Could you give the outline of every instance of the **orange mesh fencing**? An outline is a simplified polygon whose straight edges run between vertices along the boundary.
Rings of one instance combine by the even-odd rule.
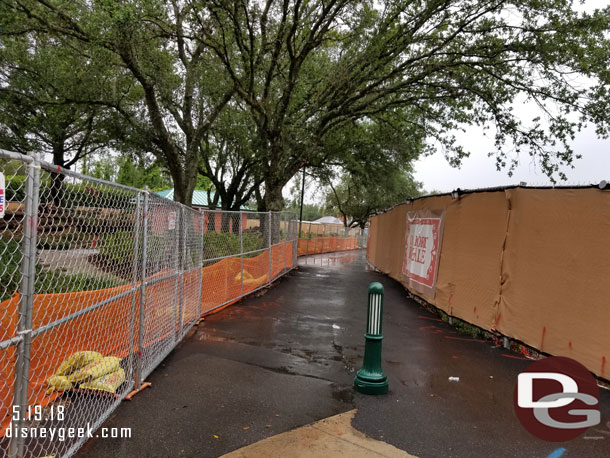
[[[34,296],[32,329],[37,333],[32,340],[31,353],[29,393],[29,404],[46,406],[62,393],[46,393],[46,382],[64,360],[77,351],[90,350],[123,358],[130,354],[138,351],[137,334],[140,317],[140,286],[138,282],[133,292],[131,284],[106,289],[66,293],[38,294]],[[185,273],[183,277],[185,291],[202,281],[201,310],[197,304],[184,303],[184,323],[198,319],[200,315],[235,301],[266,284],[278,277],[286,270],[293,267],[294,242],[286,242],[272,247],[270,260],[269,250],[264,250],[255,256],[243,259],[244,280],[242,289],[240,256],[225,258],[211,265]],[[174,319],[177,305],[173,302],[165,300],[162,292],[172,289],[176,281],[175,276],[154,282],[145,288],[144,311],[148,319],[143,345],[145,349],[175,332],[154,324]],[[0,377],[5,383],[0,384],[0,399],[5,400],[0,409],[0,423],[3,429],[9,426],[15,373],[16,348],[12,345],[0,350]],[[20,294],[16,293],[12,298],[0,303],[0,309],[6,310],[1,323],[8,335],[16,335]],[[319,237],[313,245],[318,253],[324,250],[355,249],[356,238]],[[163,271],[148,279],[146,283],[167,276],[169,272]],[[50,328],[40,332],[35,331],[46,326]]]
[[[358,248],[357,237],[320,236],[309,239],[301,238],[298,241],[298,256],[308,255],[340,251],[354,250]]]
[[[32,340],[28,404],[46,406],[62,394],[57,392],[46,394],[46,382],[64,360],[77,351],[90,350],[123,358],[137,350],[137,331],[139,323],[140,284],[136,285],[135,294],[131,284],[113,288],[78,292],[34,295],[33,326],[36,330],[61,320],[66,320],[36,335]],[[223,259],[211,265],[184,274],[184,289],[198,285],[203,274],[203,288],[201,297],[201,310],[203,314],[222,305],[242,298],[241,269],[241,260],[238,256]],[[177,309],[175,303],[163,300],[162,292],[174,287],[175,277],[170,277],[146,286],[146,299],[144,303],[144,310],[147,317],[147,328],[144,334],[144,348],[166,338],[174,332],[154,325],[173,319]],[[15,373],[15,346],[10,346],[0,350],[0,378],[6,382],[0,385],[0,399],[6,400],[1,409],[0,423],[3,430],[9,425]],[[260,254],[243,260],[244,270],[243,295],[269,283],[270,251],[265,249]],[[271,266],[271,280],[275,279],[285,270],[293,267],[293,242],[287,242],[272,247]],[[12,298],[0,303],[0,308],[7,311],[2,317],[2,326],[12,335],[16,334],[19,299],[19,294],[15,294]],[[200,308],[185,303],[183,323],[199,319]],[[160,272],[146,282],[166,276],[168,272]],[[104,301],[108,302],[95,308],[96,304]],[[84,312],[80,316],[70,317],[79,312]],[[134,346],[130,352],[130,338]]]

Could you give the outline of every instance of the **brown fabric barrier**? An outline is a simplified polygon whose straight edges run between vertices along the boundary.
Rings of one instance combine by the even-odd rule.
[[[544,352],[574,358],[600,377],[610,378],[606,361],[610,355],[610,307],[607,302],[610,293],[610,194],[596,189],[537,189],[518,188],[502,191],[467,194],[455,200],[448,196],[438,196],[415,200],[412,204],[399,206],[372,219],[366,257],[375,267],[406,285],[401,269],[405,246],[406,212],[424,209],[445,210],[445,222],[435,297],[423,297],[429,302],[448,313],[488,330],[497,330]]]

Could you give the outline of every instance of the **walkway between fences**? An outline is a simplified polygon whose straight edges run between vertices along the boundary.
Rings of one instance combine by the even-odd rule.
[[[212,312],[272,283],[296,266],[298,222],[294,213],[198,211],[151,193],[71,172],[35,158],[0,150],[0,185],[3,180],[6,192],[0,198],[0,457],[71,456],[88,438],[67,436],[70,428],[98,428],[131,391],[137,388],[205,313]],[[52,428],[67,435],[61,439],[48,437]]]

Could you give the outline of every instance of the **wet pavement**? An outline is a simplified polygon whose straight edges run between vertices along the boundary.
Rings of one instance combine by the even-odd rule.
[[[420,457],[549,457],[610,457],[610,427],[592,428],[582,437],[566,443],[550,443],[536,439],[524,430],[513,413],[512,396],[518,373],[531,363],[501,348],[459,333],[410,299],[401,284],[367,268],[363,252],[345,252],[301,259],[301,265],[264,294],[249,298],[207,318],[149,377],[152,387],[137,395],[132,402],[124,402],[104,426],[132,428],[132,439],[94,439],[85,445],[78,457],[215,457],[268,437],[355,408],[359,409],[352,423],[357,430]],[[386,396],[364,396],[351,390],[352,380],[363,359],[367,284],[378,280],[385,286],[383,363],[391,388]],[[602,426],[610,422],[610,392],[602,390]],[[459,377],[459,382],[450,382],[448,377]]]

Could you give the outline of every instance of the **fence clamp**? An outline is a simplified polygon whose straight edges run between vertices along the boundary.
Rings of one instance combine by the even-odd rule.
[[[384,288],[379,282],[374,282],[369,285],[368,292],[368,310],[365,348],[363,366],[358,372],[354,380],[354,389],[364,394],[386,394],[388,391],[388,381],[386,376],[382,370],[381,364],[382,342],[383,338],[382,331],[382,319]]]

